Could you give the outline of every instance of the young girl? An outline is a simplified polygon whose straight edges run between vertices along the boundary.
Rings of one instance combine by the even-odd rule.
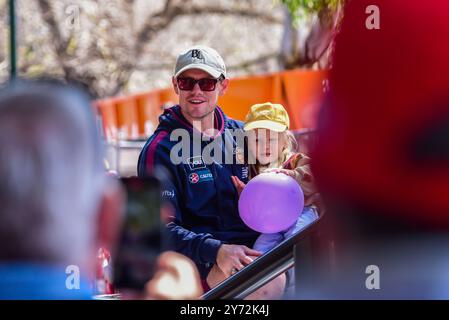
[[[253,164],[249,164],[249,179],[263,172],[276,172],[280,174],[287,174],[296,180],[300,186],[304,194],[304,209],[300,216],[294,225],[288,229],[279,233],[269,234],[261,234],[255,243],[254,249],[263,252],[267,252],[281,242],[302,229],[313,221],[318,218],[318,211],[319,197],[310,168],[310,158],[302,153],[295,153],[296,140],[292,133],[288,131],[289,125],[289,115],[281,104],[264,103],[254,105],[249,109],[244,126],[244,130],[249,132],[248,146],[250,153],[254,158]],[[235,186],[240,194],[245,186],[245,184],[233,175],[232,179]]]

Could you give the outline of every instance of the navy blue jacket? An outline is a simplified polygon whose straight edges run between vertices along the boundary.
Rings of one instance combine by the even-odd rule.
[[[215,110],[215,128],[219,131],[216,136],[205,141],[200,141],[201,150],[192,150],[193,136],[200,134],[183,116],[178,105],[166,110],[159,118],[159,124],[154,134],[149,138],[140,155],[138,165],[138,175],[142,177],[153,172],[155,167],[162,166],[169,172],[170,180],[166,185],[162,193],[163,198],[171,202],[176,210],[176,218],[167,225],[171,240],[175,246],[175,250],[189,257],[198,265],[202,279],[206,277],[209,270],[216,261],[217,252],[222,243],[239,244],[252,247],[259,234],[246,226],[238,215],[238,194],[231,180],[232,175],[239,177],[245,184],[248,180],[248,166],[236,160],[237,147],[236,140],[231,134],[231,130],[242,130],[242,123],[231,119],[227,118],[218,106]],[[190,153],[182,154],[178,149],[180,140],[171,141],[170,136],[174,129],[185,129],[188,134]],[[219,149],[222,154],[207,152],[219,157],[224,161],[211,161],[208,157],[203,157],[205,148],[214,141],[223,147]],[[174,154],[179,156],[182,163],[176,164],[171,160],[170,155],[172,149]],[[233,157],[232,165],[224,163],[226,157]]]

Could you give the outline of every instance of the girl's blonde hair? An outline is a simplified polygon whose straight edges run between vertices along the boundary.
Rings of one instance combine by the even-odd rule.
[[[290,153],[294,153],[298,151],[298,144],[296,139],[294,135],[291,131],[287,130],[286,131],[282,133],[285,134],[286,145],[284,149],[285,150],[286,150]]]
[[[283,132],[282,132],[284,143],[285,145],[280,156],[281,161],[284,162],[288,160],[288,159],[292,154],[297,152],[298,148],[298,144],[295,137],[291,131],[287,130]]]

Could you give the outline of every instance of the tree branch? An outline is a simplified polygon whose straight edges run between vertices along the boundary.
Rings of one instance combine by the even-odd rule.
[[[68,41],[64,39],[62,35],[57,22],[52,8],[48,0],[38,0],[38,5],[43,19],[47,25],[49,29],[52,36],[52,44],[56,52],[56,56],[61,68],[65,75],[65,79],[69,81],[73,81],[82,82],[81,77],[77,73],[75,68],[70,66],[66,61],[69,61],[67,51],[66,52]],[[85,85],[90,85],[90,83],[85,83]]]
[[[118,92],[121,88],[128,80],[140,60],[146,46],[161,30],[165,29],[178,17],[184,15],[216,14],[223,15],[235,15],[245,17],[261,19],[266,22],[275,24],[283,22],[270,15],[263,12],[252,11],[247,8],[240,9],[225,8],[218,6],[197,6],[191,5],[191,1],[185,2],[170,0],[166,0],[164,7],[162,10],[149,16],[139,32],[137,32],[135,48],[130,63],[122,66],[120,74],[112,93]],[[250,63],[250,65],[255,63]]]
[[[142,28],[137,37],[137,43],[135,59],[139,59],[147,42],[151,40],[157,32],[169,26],[174,20],[176,18],[183,15],[197,15],[208,14],[231,15],[244,17],[261,19],[265,22],[275,24],[282,24],[282,20],[274,17],[264,12],[251,11],[247,8],[241,8],[237,9],[229,8],[225,8],[218,6],[200,6],[181,4],[174,5],[172,0],[167,0],[163,10],[148,17],[147,21]]]
[[[145,46],[159,31],[164,29],[170,25],[180,12],[179,6],[175,6],[172,0],[166,0],[164,7],[161,11],[151,15],[147,18],[145,23],[140,30],[137,35],[137,40],[135,52],[134,56],[136,61],[139,59],[143,51]]]
[[[135,36],[135,44],[130,48],[128,57],[122,61],[116,59],[119,64],[119,70],[114,81],[114,86],[105,94],[112,95],[118,93],[129,80],[133,71],[138,67],[147,44],[153,40],[159,32],[165,29],[179,17],[189,15],[203,15],[212,14],[236,16],[254,19],[259,19],[266,23],[275,24],[282,23],[282,20],[274,17],[270,12],[257,11],[250,7],[238,8],[226,8],[219,5],[211,5],[201,6],[195,5],[189,0],[166,0],[164,5],[161,10],[148,16],[141,29],[136,31]],[[95,78],[92,74],[80,73],[70,62],[70,57],[67,52],[68,40],[64,39],[51,4],[51,0],[38,0],[38,6],[44,21],[48,27],[52,38],[52,42],[59,64],[65,75],[66,80],[71,80],[80,81],[92,87],[95,85]],[[252,65],[262,63],[268,59],[275,57],[275,54],[269,54],[228,68],[235,69],[248,67]],[[126,0],[124,4],[128,18],[134,14],[132,7],[135,0]],[[148,65],[152,69],[160,69],[171,68],[171,65]],[[88,51],[93,51],[101,56],[96,47],[94,48],[90,47]]]
[[[268,60],[275,58],[278,58],[279,54],[276,52],[272,53],[271,53],[249,60],[227,67],[227,70],[234,70],[243,69],[256,65],[264,63]]]
[[[278,58],[278,52],[273,52],[256,58],[247,60],[240,63],[228,66],[226,70],[235,70],[247,68],[256,65],[264,63],[270,59]],[[150,63],[148,64],[139,64],[135,66],[138,68],[148,70],[169,70],[173,68],[173,63]]]
[[[191,15],[210,14],[227,15],[231,15],[249,18],[259,19],[265,22],[273,24],[282,24],[284,20],[276,18],[272,15],[268,14],[264,12],[256,11],[250,11],[250,8],[237,8],[239,9],[231,8],[226,8],[215,6],[192,6],[188,7],[180,7],[180,15]]]
[[[51,6],[50,5],[49,1],[45,0],[38,0],[38,3],[41,13],[43,19],[46,23],[49,29],[53,39],[52,43],[55,48],[58,58],[65,54],[66,42],[63,38],[57,23]],[[61,59],[58,60],[62,61]]]

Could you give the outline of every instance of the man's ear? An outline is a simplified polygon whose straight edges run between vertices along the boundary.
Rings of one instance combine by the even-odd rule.
[[[114,251],[118,240],[124,214],[126,196],[123,188],[117,179],[110,177],[108,177],[104,187],[103,192],[98,209],[96,235],[97,235],[96,244],[97,248],[104,248],[112,252]]]
[[[179,90],[176,79],[174,78],[176,77],[172,77],[172,83],[174,90],[177,95],[179,95]]]
[[[221,81],[221,83],[219,91],[219,96],[221,96],[225,94],[228,88],[230,81],[229,79],[225,79]]]

